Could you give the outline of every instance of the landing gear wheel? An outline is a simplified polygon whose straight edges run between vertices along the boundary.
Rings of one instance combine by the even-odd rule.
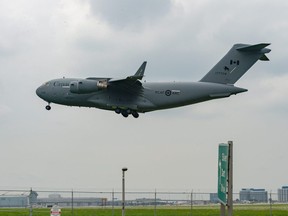
[[[51,106],[49,105],[48,104],[45,108],[47,109],[45,110],[49,110],[47,111],[51,110]]]
[[[138,118],[139,116],[138,112],[134,111],[133,110],[132,115],[134,118]]]
[[[125,111],[127,110],[122,110],[122,112],[121,113],[123,117],[127,118],[129,114]]]
[[[116,108],[115,111],[118,115],[119,114],[121,113],[121,109],[120,108]]]

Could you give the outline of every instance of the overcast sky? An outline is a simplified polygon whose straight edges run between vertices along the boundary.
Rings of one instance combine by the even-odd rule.
[[[121,189],[121,167],[128,167],[126,189],[194,190],[215,192],[217,188],[217,165],[218,143],[234,140],[234,192],[246,187],[265,188],[270,191],[288,184],[288,132],[288,75],[287,70],[288,0],[251,0],[247,1],[225,0],[147,0],[143,1],[127,0],[112,1],[106,0],[0,0],[0,143],[1,151],[0,164],[0,188],[33,187],[46,188]],[[248,93],[180,108],[142,114],[137,120],[131,117],[125,118],[112,112],[95,109],[62,106],[53,104],[50,112],[45,110],[46,103],[35,95],[35,89],[47,80],[64,77],[121,77],[134,74],[143,61],[147,60],[145,81],[198,81],[212,68],[235,43],[257,44],[263,42],[271,43],[270,62],[257,62],[235,85],[249,89]]]

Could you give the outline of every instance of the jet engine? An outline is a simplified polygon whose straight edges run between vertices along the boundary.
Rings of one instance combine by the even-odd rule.
[[[107,84],[107,80],[92,80],[85,79],[77,81],[72,81],[70,84],[70,91],[71,93],[82,94],[92,93],[103,89],[106,89],[108,85]]]

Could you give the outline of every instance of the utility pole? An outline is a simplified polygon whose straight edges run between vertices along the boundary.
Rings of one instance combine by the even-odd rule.
[[[122,216],[125,216],[125,172],[129,169],[125,167],[123,168],[122,169]]]
[[[29,216],[32,216],[33,214],[32,200],[32,189],[31,187],[29,197],[29,201],[30,207]]]
[[[191,198],[190,209],[191,211],[190,216],[191,216],[194,214],[192,213],[193,209],[193,191],[192,189],[190,200]]]

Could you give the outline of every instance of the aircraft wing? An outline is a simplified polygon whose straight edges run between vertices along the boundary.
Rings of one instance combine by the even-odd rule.
[[[138,80],[140,80],[143,78],[147,62],[145,60],[134,75],[126,77],[127,78],[113,78],[108,80],[108,85],[110,89],[114,89],[115,90],[129,92],[132,94],[134,93],[137,94],[142,92],[142,83]]]
[[[147,62],[145,61],[144,61],[135,74],[131,76],[129,76],[125,78],[113,78],[109,80],[109,83],[120,82],[126,82],[133,83],[139,80],[143,80],[142,79],[144,75],[145,70]],[[140,81],[139,83],[141,83]]]

